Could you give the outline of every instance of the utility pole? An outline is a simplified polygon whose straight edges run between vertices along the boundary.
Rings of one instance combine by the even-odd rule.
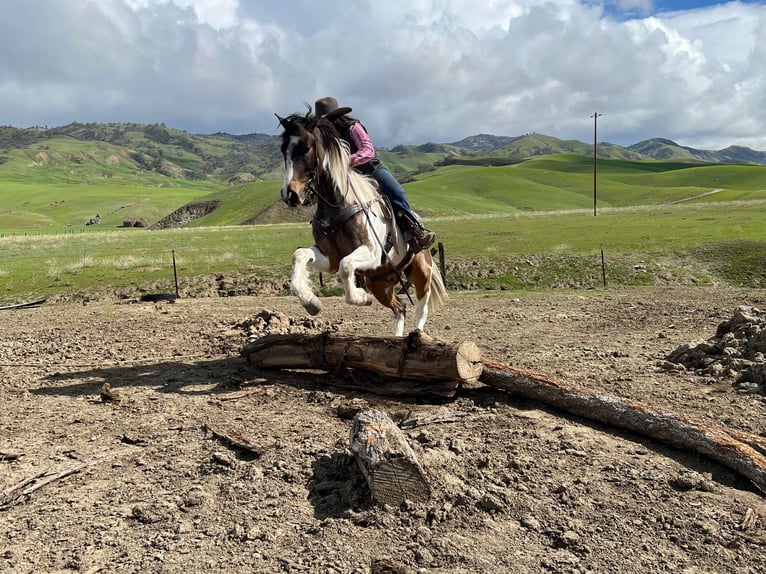
[[[604,115],[600,113],[594,112],[594,114],[590,117],[594,119],[594,136],[593,165],[593,215],[597,216],[597,121],[598,117]]]

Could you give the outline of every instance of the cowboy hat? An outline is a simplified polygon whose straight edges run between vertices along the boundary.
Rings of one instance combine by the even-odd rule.
[[[339,107],[338,102],[335,97],[325,97],[316,101],[314,107],[316,116],[323,117],[332,113],[332,117],[338,117],[350,113],[353,109],[349,107]]]

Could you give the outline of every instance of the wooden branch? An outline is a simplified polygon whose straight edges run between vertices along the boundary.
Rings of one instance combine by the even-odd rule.
[[[14,452],[0,451],[0,461],[9,461],[9,462],[18,460],[26,454],[24,453],[18,453]]]
[[[217,431],[205,424],[204,430],[210,432],[214,437],[228,446],[237,448],[251,452],[258,457],[262,456],[264,450],[255,444],[251,436],[244,433],[230,434],[225,434]]]
[[[485,360],[480,381],[490,386],[542,402],[573,414],[618,428],[624,429],[679,447],[693,450],[714,459],[751,480],[762,492],[766,492],[766,457],[760,449],[764,444],[763,438],[739,431],[732,431],[714,422],[657,409],[643,403],[598,394],[587,388],[539,373],[506,365],[495,361]]]
[[[263,393],[263,387],[250,387],[248,388],[244,388],[239,390],[217,395],[216,398],[221,401],[231,401],[240,399],[255,394]]]
[[[354,420],[350,436],[352,450],[362,473],[365,477],[372,493],[373,500],[380,504],[386,504],[396,507],[406,500],[417,502],[426,502],[430,497],[431,491],[422,467],[403,432],[399,429],[386,413],[378,410],[367,410],[357,414]]]
[[[103,460],[117,456],[129,450],[127,449],[113,449],[101,453],[97,455],[90,460],[80,462],[55,469],[48,469],[25,479],[16,485],[0,492],[0,510],[7,510],[12,506],[21,498],[29,495],[35,491],[55,481],[79,472],[83,469]]]
[[[410,429],[431,424],[456,422],[470,415],[470,413],[462,411],[451,411],[447,412],[444,412],[428,415],[422,417],[408,418],[399,423],[399,428],[406,429]]]
[[[435,340],[420,331],[416,331],[405,337],[358,337],[329,333],[318,335],[294,334],[265,336],[247,345],[242,352],[249,362],[259,368],[304,369],[315,369],[330,370],[345,367],[360,369],[380,375],[384,381],[368,382],[370,390],[384,394],[416,394],[424,392],[446,396],[453,396],[459,384],[478,380],[482,370],[481,354],[477,346],[471,342],[448,343]]]

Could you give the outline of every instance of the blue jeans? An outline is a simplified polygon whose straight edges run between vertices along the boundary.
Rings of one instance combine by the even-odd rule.
[[[380,187],[380,191],[389,199],[393,206],[395,214],[400,209],[408,213],[414,215],[404,190],[398,181],[385,166],[381,164],[375,170],[372,175],[378,183]]]

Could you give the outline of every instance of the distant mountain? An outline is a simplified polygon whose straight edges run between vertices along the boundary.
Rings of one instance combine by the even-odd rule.
[[[598,142],[598,157],[611,159],[638,160],[666,160],[671,159],[717,163],[729,163],[766,165],[766,152],[757,151],[741,146],[732,146],[717,151],[701,150],[682,146],[668,139],[654,138],[626,147],[606,142]],[[516,157],[521,158],[560,153],[570,153],[593,156],[593,145],[576,140],[561,140],[552,136],[536,133],[529,133],[518,137],[495,136],[484,134],[469,137],[454,143],[446,144],[453,152],[463,155],[480,155],[500,157]],[[429,144],[432,149],[438,144]]]
[[[103,142],[119,148],[115,153],[127,152],[138,169],[149,172],[165,173],[158,166],[175,165],[174,177],[186,179],[200,179],[208,177],[234,178],[238,181],[245,179],[273,179],[281,167],[282,161],[277,137],[260,134],[237,136],[221,133],[206,135],[192,134],[168,127],[164,124],[105,123],[80,123],[76,122],[61,127],[21,129],[7,126],[0,126],[0,157],[15,149],[22,149],[39,144],[44,145],[49,140],[68,138],[83,142]]]
[[[474,136],[446,145],[453,155],[464,156],[486,156],[510,158],[525,158],[542,155],[565,153],[593,156],[593,145],[584,143],[577,140],[561,140],[552,136],[536,133],[529,133],[518,137],[496,136],[484,134]],[[651,159],[647,156],[617,145],[608,143],[600,143],[598,151],[600,157],[614,159],[637,160]],[[444,162],[449,163],[455,160],[447,158]]]
[[[627,149],[657,160],[665,160],[672,159],[698,161],[712,163],[729,163],[766,165],[766,152],[757,151],[741,146],[731,146],[717,151],[703,150],[682,146],[671,140],[660,138],[653,138],[628,146]]]
[[[563,140],[550,136],[534,133],[515,138],[513,142],[499,150],[504,156],[513,157],[526,157],[562,153],[570,153],[589,156],[593,156],[593,145],[584,143],[577,140]],[[646,157],[628,150],[621,146],[602,142],[598,147],[598,154],[601,158],[635,160],[647,159]]]
[[[218,178],[233,183],[265,179],[279,179],[283,168],[278,136],[256,133],[240,135],[217,133],[207,135],[191,134],[159,124],[109,123],[74,123],[59,127],[36,127],[23,129],[0,125],[0,166],[8,162],[13,151],[47,144],[46,140],[69,138],[83,142],[102,142],[116,147],[115,154],[128,157],[138,170],[187,179]],[[564,140],[534,132],[515,137],[479,134],[451,143],[428,143],[417,146],[403,145],[390,149],[380,148],[380,155],[398,177],[407,178],[416,173],[433,169],[435,165],[453,162],[463,156],[481,164],[481,158],[521,159],[542,155],[565,153],[593,156],[593,145],[576,140]],[[605,142],[598,143],[599,158],[631,160],[670,160],[766,165],[766,153],[741,146],[732,146],[716,151],[699,150],[682,146],[665,138],[653,138],[625,147]],[[82,161],[90,161],[86,154]]]
[[[460,148],[471,151],[484,151],[496,149],[504,147],[508,145],[518,138],[506,136],[498,136],[487,134],[480,134],[468,137],[456,142],[449,144],[450,146]]]

